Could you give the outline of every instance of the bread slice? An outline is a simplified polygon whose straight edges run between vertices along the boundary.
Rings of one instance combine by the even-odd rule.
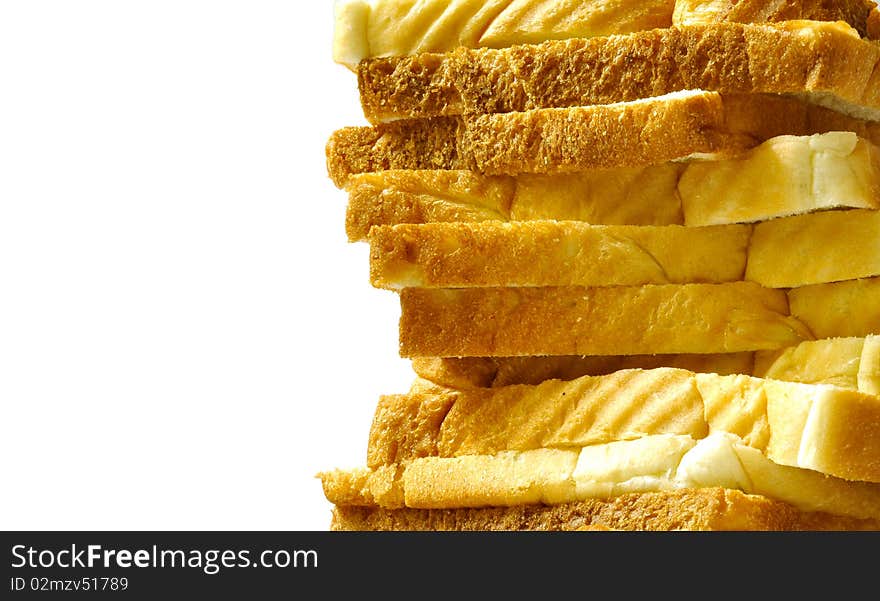
[[[573,220],[606,225],[671,225],[684,223],[677,186],[684,163],[668,162],[649,166],[590,170],[567,174],[523,174],[516,176],[487,176],[465,170],[390,170],[352,175],[346,186],[349,197],[346,213],[346,232],[350,241],[366,241],[371,227],[385,225],[457,222],[508,221],[525,221],[545,219]]]
[[[522,356],[545,355],[624,355],[702,353],[712,354],[784,348],[814,337],[804,325],[790,315],[785,291],[764,288],[751,282],[735,282],[727,284],[652,285],[629,287],[570,287],[435,289],[408,288],[400,292],[401,316],[399,324],[400,355],[406,357]]]
[[[569,174],[523,174],[516,176],[484,176],[471,171],[415,170],[391,170],[353,175],[347,183],[349,199],[346,215],[346,231],[350,241],[365,241],[372,226],[449,222],[524,221],[547,219],[580,221],[602,225],[685,225],[694,226],[746,223],[834,208],[880,208],[880,154],[876,146],[850,132],[830,132],[808,136],[777,136],[730,160],[704,156],[698,160],[668,162],[655,165],[588,170]]]
[[[880,484],[835,478],[810,470],[777,464],[753,447],[743,444],[739,437],[725,432],[715,432],[699,440],[686,435],[667,434],[566,449],[543,448],[527,451],[507,451],[489,455],[465,455],[452,458],[422,457],[380,472],[383,483],[392,472],[395,495],[376,496],[372,480],[374,473],[368,470],[336,471],[320,474],[326,498],[334,504],[375,505],[388,508],[446,509],[515,506],[535,504],[555,505],[592,499],[606,499],[630,493],[643,493],[668,490],[719,487],[738,490],[789,503],[803,511],[822,511],[859,519],[880,519]]]
[[[788,293],[790,301],[791,314],[810,329],[815,338],[852,337],[862,337],[880,333],[880,277],[875,277],[825,284],[819,284],[793,289]]]
[[[330,529],[336,531],[575,531],[601,529],[643,531],[821,531],[878,530],[880,526],[878,520],[862,520],[820,512],[807,512],[799,510],[790,504],[735,490],[714,487],[710,488],[627,494],[609,499],[596,499],[557,505],[530,504],[511,507],[462,508],[456,509],[388,509],[376,506],[337,505],[333,508]]]
[[[408,287],[577,286],[603,286],[701,282],[722,283],[742,280],[746,270],[747,253],[752,227],[744,225],[713,226],[701,228],[678,226],[599,226],[567,221],[536,221],[513,223],[488,221],[481,223],[446,223],[372,228],[369,238],[371,283],[376,287],[397,290]],[[871,267],[869,258],[863,269]]]
[[[549,448],[563,449],[664,434],[704,438],[709,432],[725,432],[739,436],[744,444],[759,450],[776,463],[818,471],[846,479],[880,482],[880,398],[863,392],[831,386],[778,381],[736,374],[727,376],[669,368],[628,369],[601,376],[585,376],[572,381],[549,380],[533,386],[524,385],[454,390],[434,394],[394,395],[383,397],[377,407],[369,437],[367,465],[371,468],[407,462],[420,457],[452,457]]]
[[[333,54],[334,61],[353,69],[366,58],[416,54],[423,52],[445,52],[460,46],[473,47],[499,47],[556,39],[627,33],[640,30],[671,26],[675,0],[485,0],[348,0],[336,3]]]
[[[343,187],[352,174],[389,169],[466,169],[492,175],[515,175],[521,173],[564,173],[594,168],[636,166],[660,163],[698,153],[739,151],[750,145],[748,136],[727,131],[725,121],[726,114],[720,94],[700,91],[689,91],[666,96],[618,104],[481,116],[468,120],[455,117],[410,120],[376,127],[347,127],[332,133],[326,149],[329,175],[338,187]],[[756,116],[747,111],[742,120]]]
[[[803,342],[798,345],[779,350],[721,354],[640,355],[630,356],[538,356],[516,357],[419,357],[412,360],[413,369],[424,388],[433,385],[433,392],[443,389],[491,388],[521,384],[536,385],[548,380],[570,381],[585,376],[607,375],[619,370],[668,367],[688,370],[692,372],[728,375],[740,374],[806,384],[824,384],[857,390],[869,394],[880,395],[880,336],[827,339]]]
[[[880,95],[874,75],[880,52],[876,44],[860,38],[857,31],[840,22],[797,21],[774,24],[725,23],[650,30],[621,36],[572,39],[498,49],[457,49],[448,53],[384,58],[362,62],[357,70],[362,110],[371,123],[426,117],[511,112],[623,102],[690,89],[704,89],[730,94],[799,94],[852,116],[877,121],[880,117]]]
[[[689,91],[624,103],[479,116],[469,119],[454,117],[408,120],[371,127],[348,127],[333,132],[326,146],[328,172],[337,187],[344,187],[352,175],[392,169],[468,170],[491,175],[518,175],[524,173],[568,173],[596,169],[654,165],[703,153],[715,153],[714,159],[734,156],[769,139],[783,135],[801,136],[838,131],[852,132],[874,144],[880,143],[880,124],[858,119],[795,98],[767,95],[720,95],[716,92]]]
[[[822,212],[771,220],[754,226],[736,225],[694,227],[676,226],[602,226],[570,221],[447,223],[374,227],[369,234],[371,283],[376,287],[397,290],[409,287],[438,288],[552,286],[633,286],[647,284],[720,283],[747,280],[772,288],[790,288],[880,275],[880,210],[855,210]]]

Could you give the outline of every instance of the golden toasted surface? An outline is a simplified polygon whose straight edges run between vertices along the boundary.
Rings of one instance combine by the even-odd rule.
[[[717,283],[743,280],[751,227],[740,225],[688,228],[681,226],[595,226],[579,222],[546,220],[514,223],[491,221],[480,223],[446,223],[372,228],[369,236],[371,281],[374,286],[396,290],[408,287],[561,286],[569,285],[598,286],[704,282]]]
[[[409,288],[400,291],[401,315],[399,326],[400,354],[404,357],[523,356],[546,355],[627,355],[693,353],[726,353],[784,348],[815,337],[798,320],[790,316],[786,291],[765,288],[751,282],[735,282],[726,284],[701,284],[600,287],[485,288],[439,289]]]
[[[866,210],[819,212],[770,220],[755,225],[683,226],[603,226],[574,221],[542,220],[523,222],[440,223],[373,227],[369,235],[371,284],[376,287],[397,290],[408,288],[523,287],[556,286],[630,286],[658,284],[716,283],[751,281],[769,288],[790,288],[880,276],[880,211]]]
[[[880,54],[880,48],[839,23],[799,21],[776,25],[727,23],[648,30],[627,35],[553,41],[494,50],[458,48],[446,54],[427,54],[362,61],[358,69],[360,96],[365,115],[373,123],[397,119],[459,114],[498,113],[552,107],[569,107],[626,101],[690,89],[705,89],[730,94],[808,94],[816,102],[829,103],[856,116],[877,120],[880,115],[880,93],[873,77]]]
[[[455,117],[405,120],[372,127],[349,127],[333,132],[326,147],[328,173],[338,187],[345,187],[352,175],[389,170],[469,170],[485,174],[562,173],[598,169],[646,167],[705,152],[716,153],[718,158],[737,156],[769,139],[784,135],[803,136],[831,132],[851,132],[876,145],[880,140],[880,124],[857,118],[792,97],[768,95],[719,95],[714,92],[689,92],[620,104],[487,115],[466,119]],[[848,206],[846,202],[831,200],[832,206]],[[781,208],[784,214],[791,201],[787,199]],[[829,199],[822,200],[819,207],[828,206]],[[762,197],[759,208],[769,203]]]
[[[376,507],[336,506],[333,510],[331,530],[578,530],[588,527],[604,527],[616,530],[784,530],[880,530],[880,522],[842,517],[822,512],[802,512],[788,504],[757,495],[748,495],[739,491],[719,488],[643,493],[631,493],[607,500],[596,499],[568,504],[458,509],[384,509]]]

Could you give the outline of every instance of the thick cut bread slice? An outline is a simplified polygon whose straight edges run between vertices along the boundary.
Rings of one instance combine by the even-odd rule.
[[[388,396],[380,401],[371,427],[366,464],[372,468],[428,456],[451,457],[548,448],[563,449],[662,434],[685,435],[703,439],[709,432],[726,432],[739,436],[744,443],[762,452],[775,463],[819,471],[842,478],[880,482],[880,398],[854,390],[757,378],[748,376],[695,373],[673,368],[659,368],[651,370],[623,370],[602,376],[586,376],[569,382],[550,380],[534,386],[520,385],[495,388],[474,388],[435,394]]]
[[[825,284],[819,284],[793,289],[788,293],[792,315],[809,328],[815,338],[852,337],[863,337],[880,333],[880,277],[875,277]]]
[[[443,387],[461,389],[476,387],[485,388],[523,384],[537,385],[547,380],[572,380],[585,376],[607,375],[623,369],[652,369],[662,367],[680,368],[694,372],[727,374],[752,374],[755,358],[753,352],[722,354],[693,354],[610,356],[537,356],[515,357],[420,357],[412,359],[412,366],[418,377]]]
[[[374,127],[347,127],[332,133],[326,149],[329,174],[338,187],[343,187],[352,174],[389,169],[468,169],[489,175],[514,175],[522,173],[564,173],[596,168],[650,165],[688,156],[695,153],[735,152],[754,144],[744,132],[731,133],[726,121],[727,113],[719,93],[687,91],[661,97],[608,105],[539,110],[501,115],[483,115],[470,120],[453,117],[411,120]],[[756,115],[747,110],[737,122],[738,130],[751,125]]]
[[[375,59],[361,62],[358,71],[361,102],[369,122],[463,114],[496,113],[623,102],[690,89],[704,89],[730,94],[798,94],[859,118],[880,120],[880,96],[874,70],[880,58],[880,48],[841,22],[796,21],[770,25],[728,23],[652,30],[625,35],[546,42],[501,49],[457,49],[449,53]]]
[[[499,47],[558,39],[627,33],[672,25],[673,0],[347,0],[336,3],[333,54],[334,61],[354,69],[361,60],[368,58],[448,51],[460,46],[473,47]]]
[[[346,231],[350,241],[365,240],[372,226],[444,222],[523,221],[547,219],[580,221],[602,225],[712,225],[754,222],[830,208],[880,208],[880,153],[874,145],[850,132],[831,132],[809,136],[777,136],[734,158],[668,162],[656,165],[602,169],[555,175],[483,176],[469,171],[393,170],[353,175],[348,183],[349,201],[346,214]]]
[[[488,221],[480,224],[454,223],[376,227],[369,233],[371,282],[375,287],[399,290],[407,287],[578,286],[603,286],[705,282],[718,283],[743,280],[752,227],[743,225],[713,226],[701,228],[678,226],[598,226],[568,221],[537,221],[514,223]]]
[[[773,220],[757,224],[748,249],[748,264],[744,278],[772,288],[790,288],[869,277],[880,275],[880,211],[870,210],[830,211]]]
[[[538,503],[552,505],[598,498],[605,499],[635,492],[640,493],[688,488],[722,487],[760,495],[791,504],[803,511],[821,511],[862,519],[880,519],[880,484],[847,480],[826,475],[813,470],[781,465],[770,460],[760,451],[743,443],[735,434],[715,432],[699,440],[686,435],[657,435],[569,449],[538,449],[527,451],[507,451],[489,455],[468,455],[451,458],[423,457],[395,467],[394,495],[383,497],[389,508],[453,509],[467,507],[514,506]],[[373,472],[359,468],[352,474],[342,471],[320,474],[327,499],[334,504],[378,505],[371,483]],[[378,476],[384,482],[388,476],[381,471]]]
[[[735,490],[716,487],[645,493],[631,493],[608,499],[591,499],[586,501],[555,505],[534,504],[509,507],[446,509],[389,509],[373,506],[338,505],[333,508],[330,529],[337,531],[565,531],[600,529],[643,531],[819,531],[880,530],[880,522],[836,516],[825,512],[803,512],[789,504]]]
[[[626,369],[653,369],[662,367],[679,368],[698,373],[715,373],[721,375],[740,374],[806,384],[825,384],[880,395],[880,335],[807,341],[781,350],[708,355],[573,356],[495,357],[421,357],[412,359],[412,366],[423,386],[433,385],[435,393],[438,389],[490,388],[522,384],[536,385],[548,380],[574,380],[583,376],[600,376]]]
[[[753,226],[739,225],[693,227],[675,226],[602,226],[570,221],[447,223],[375,227],[369,235],[371,283],[376,287],[397,290],[409,287],[432,288],[574,286],[630,286],[653,284],[720,283],[747,280],[769,288],[789,288],[849,280],[880,275],[880,210],[854,210],[822,212],[770,220]]]
[[[605,225],[671,225],[684,223],[677,186],[684,164],[677,161],[648,166],[601,169],[556,175],[523,174],[516,176],[484,176],[471,171],[415,170],[390,170],[352,175],[346,187],[349,197],[346,213],[346,232],[350,241],[365,241],[373,226],[448,222],[523,221],[547,219],[572,220]]]
[[[714,92],[691,91],[617,104],[478,116],[472,119],[453,117],[408,120],[371,127],[348,127],[333,132],[326,147],[328,174],[338,187],[344,187],[352,175],[393,169],[416,170],[469,170],[492,175],[518,175],[522,173],[563,173],[596,169],[655,165],[701,153],[716,153],[713,159],[735,155],[775,137],[785,135],[800,136],[839,131],[851,132],[875,144],[880,143],[880,124],[862,120],[794,98],[768,95],[720,95]]]
[[[656,285],[600,288],[578,287],[436,289],[408,288],[400,292],[401,316],[399,324],[400,355],[404,357],[524,356],[543,355],[629,355],[695,353],[725,353],[783,348],[814,338],[803,324],[790,316],[785,291],[764,288],[751,282],[735,282],[727,284]]]

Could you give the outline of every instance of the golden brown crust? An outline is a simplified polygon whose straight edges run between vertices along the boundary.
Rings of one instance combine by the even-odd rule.
[[[752,142],[748,138],[731,134],[725,130],[723,103],[718,94],[696,93],[640,102],[526,111],[521,113],[479,115],[467,121],[462,142],[472,168],[480,173],[514,175],[522,173],[569,173],[589,169],[647,165],[660,163],[698,153],[723,153],[747,148]]]
[[[401,315],[399,326],[400,354],[404,357],[524,356],[547,355],[621,355],[703,353],[714,354],[782,348],[814,337],[800,322],[789,315],[788,302],[784,291],[765,288],[748,281],[724,284],[653,285],[632,287],[570,287],[435,289],[408,288],[400,291]]]
[[[362,107],[368,119],[374,123],[400,118],[508,112],[550,107],[568,107],[628,101],[692,88],[731,93],[806,93],[831,96],[857,110],[859,106],[880,110],[880,103],[869,85],[880,55],[880,48],[833,24],[816,23],[807,32],[797,27],[726,23],[650,30],[626,35],[551,41],[496,50],[459,48],[444,55],[429,54],[362,61],[358,69]]]
[[[608,500],[593,500],[557,505],[532,505],[468,509],[401,509],[391,510],[372,507],[334,506],[331,525],[331,530],[477,530],[579,530],[588,527],[603,527],[616,530],[736,530],[880,530],[880,522],[839,516],[821,512],[803,512],[786,503],[729,489],[711,488],[628,494]]]
[[[700,227],[666,226],[598,226],[580,222],[547,220],[517,223],[447,223],[373,228],[369,236],[371,282],[375,287],[397,290],[407,287],[564,286],[573,285],[598,286],[704,282],[717,283],[743,280],[752,226],[736,225]]]
[[[656,165],[694,153],[711,152],[734,155],[779,135],[807,135],[846,130],[880,145],[880,124],[862,120],[792,97],[765,95],[728,95],[721,97],[712,91],[699,94],[659,98],[628,104],[598,106],[481,116],[473,120],[445,118],[400,121],[373,127],[350,127],[335,131],[326,147],[328,172],[336,185],[343,188],[353,174],[395,169],[488,170],[495,174],[556,173],[602,168]]]
[[[370,127],[347,127],[333,133],[326,147],[328,172],[336,185],[342,188],[353,174],[391,169],[467,169],[488,175],[513,175],[521,173],[560,173],[607,167],[637,166],[661,163],[695,153],[740,151],[752,142],[747,136],[727,133],[722,100],[718,94],[705,92],[670,96],[641,102],[525,112],[506,115],[481,115],[470,121],[454,117],[425,120],[413,119]]]
[[[508,220],[517,185],[513,178],[482,176],[470,171],[456,170],[384,170],[386,171],[361,173],[350,178],[346,187],[350,197],[346,211],[346,232],[350,242],[366,240],[373,225],[409,223],[453,222],[478,222],[486,220]]]
[[[683,225],[682,204],[675,186],[685,163],[672,162],[648,166],[602,170],[598,169],[568,174],[505,176],[483,176],[470,171],[392,170],[352,175],[346,187],[349,197],[346,213],[346,232],[350,242],[367,240],[371,227],[405,224],[480,222],[491,220],[520,222],[544,219],[576,220],[594,224],[617,225]],[[471,182],[471,187],[439,188],[437,180],[454,178]],[[402,186],[396,181],[405,177],[410,185]],[[506,201],[501,206],[495,199]]]
[[[455,400],[455,395],[414,394],[416,395],[393,395],[383,396],[378,403],[370,431],[370,441],[367,454],[367,466],[372,467],[395,463],[403,456],[410,458],[437,455],[440,428]]]
[[[439,118],[431,119],[402,121],[375,127],[347,127],[333,132],[326,146],[327,167],[330,177],[338,187],[343,188],[352,174],[395,169],[461,169],[466,168],[460,156],[459,141],[462,122],[457,118]]]

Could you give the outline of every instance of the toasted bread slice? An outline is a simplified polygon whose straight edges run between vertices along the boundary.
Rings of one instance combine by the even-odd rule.
[[[400,292],[401,316],[399,324],[400,354],[404,357],[524,356],[545,355],[624,355],[702,353],[712,354],[783,348],[816,338],[801,322],[790,316],[786,291],[765,288],[751,282],[735,282],[726,284],[653,285],[629,287],[571,287],[432,289],[408,288]]]
[[[483,176],[470,171],[394,170],[357,174],[348,181],[349,202],[346,213],[346,231],[350,241],[366,240],[372,226],[454,222],[557,220],[573,220],[602,225],[716,225],[753,222],[835,208],[880,209],[880,154],[876,146],[850,132],[829,132],[810,136],[777,136],[734,158],[668,162],[655,165],[592,170],[556,175]]]
[[[694,227],[676,226],[606,226],[567,221],[444,223],[374,227],[369,235],[371,283],[376,287],[397,290],[410,287],[433,288],[572,286],[631,286],[652,284],[721,283],[747,280],[772,288],[792,288],[880,275],[880,210],[825,211],[773,220],[757,224]]]
[[[719,283],[743,280],[746,270],[747,253],[752,227],[744,225],[698,227],[670,226],[599,226],[567,221],[536,221],[513,223],[488,221],[481,223],[448,223],[375,227],[370,232],[370,262],[371,282],[376,287],[397,290],[408,287],[577,286],[602,286],[702,282]],[[864,269],[871,267],[867,258]]]
[[[555,505],[591,499],[609,499],[623,494],[716,487],[739,490],[791,504],[803,511],[822,511],[858,519],[880,520],[880,484],[831,477],[813,470],[779,465],[731,433],[715,432],[699,440],[687,435],[666,434],[565,449],[540,448],[528,451],[508,451],[487,455],[466,455],[452,458],[422,457],[375,473],[369,470],[337,471],[320,474],[327,499],[337,505],[376,505],[388,508],[446,509],[515,506],[535,504]],[[388,484],[396,491],[392,496],[382,492]],[[371,481],[377,475],[383,484],[377,486]]]
[[[730,94],[797,94],[858,118],[880,120],[880,94],[874,76],[880,48],[841,22],[796,21],[777,24],[749,24],[725,23],[650,30],[627,35],[553,41],[501,49],[457,49],[448,53],[384,58],[361,62],[358,71],[361,105],[371,123],[400,119],[521,111],[622,102],[689,89],[704,89]]]
[[[522,173],[563,173],[595,168],[637,166],[660,163],[698,153],[729,153],[743,150],[752,143],[745,133],[732,133],[726,122],[727,115],[720,94],[700,91],[686,91],[661,97],[608,105],[550,109],[502,115],[483,115],[470,120],[454,117],[409,120],[375,127],[347,127],[332,133],[326,149],[329,176],[341,188],[353,174],[390,169],[467,169],[488,175],[514,175]],[[739,128],[744,130],[759,116],[747,107],[735,114]]]
[[[412,359],[413,369],[425,390],[429,381],[435,387],[456,389],[489,388],[522,384],[536,385],[548,380],[574,380],[583,376],[600,376],[627,369],[679,368],[699,373],[715,373],[721,375],[740,374],[806,384],[825,384],[857,390],[870,394],[880,395],[880,336],[827,339],[803,342],[796,346],[774,351],[764,351],[711,355],[561,356],[498,357],[421,357]]]
[[[563,449],[663,434],[688,435],[698,440],[715,431],[738,435],[744,443],[764,453],[776,463],[818,471],[846,479],[880,482],[880,398],[871,394],[832,386],[795,383],[737,375],[724,376],[670,368],[624,370],[601,376],[585,376],[569,382],[552,380],[533,386],[524,385],[453,390],[440,393],[386,396],[378,403],[369,438],[367,465],[373,468],[428,456],[449,457],[551,448]]]
[[[769,95],[720,95],[716,92],[690,91],[624,103],[479,116],[469,119],[454,117],[408,120],[372,127],[347,127],[332,133],[326,148],[328,172],[337,187],[345,187],[352,175],[393,169],[416,170],[468,170],[491,175],[550,174],[571,173],[594,169],[655,165],[704,153],[714,153],[713,160],[737,155],[772,138],[784,135],[800,136],[839,131],[852,132],[874,144],[880,143],[880,124],[858,119],[794,98]]]
[[[709,488],[626,494],[608,499],[596,499],[557,505],[536,504],[505,507],[446,509],[388,509],[376,506],[337,505],[333,508],[330,529],[337,531],[577,531],[600,529],[639,531],[823,531],[880,530],[880,523],[876,520],[862,520],[820,512],[804,512],[787,503],[735,490],[714,487]]]

